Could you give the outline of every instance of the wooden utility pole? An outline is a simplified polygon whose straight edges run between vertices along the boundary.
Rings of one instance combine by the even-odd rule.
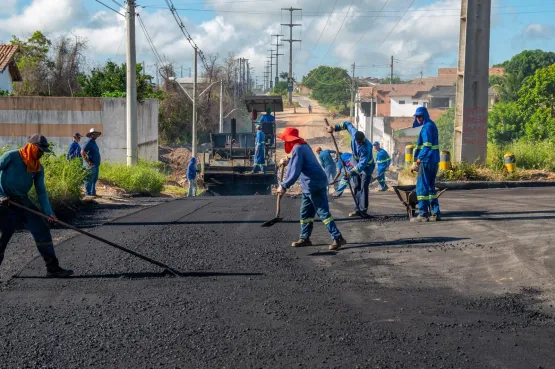
[[[490,25],[491,9],[491,0],[461,0],[460,34],[458,68],[456,94],[456,105],[454,139],[454,160],[460,162],[477,163],[481,164],[485,163],[487,152],[488,95],[489,77]]]
[[[299,42],[302,40],[293,40],[293,27],[300,26],[302,24],[293,24],[293,12],[303,10],[300,8],[294,8],[282,8],[282,10],[286,10],[290,12],[290,24],[281,24],[282,26],[286,26],[290,27],[290,36],[288,40],[282,40],[286,42],[289,42],[290,46],[289,61],[288,86],[288,101],[290,105],[292,105],[293,85],[293,69],[292,65],[293,53],[293,46],[292,48],[294,42]]]

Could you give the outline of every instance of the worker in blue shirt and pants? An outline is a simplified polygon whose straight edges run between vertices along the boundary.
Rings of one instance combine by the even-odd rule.
[[[428,111],[425,107],[418,107],[415,113],[415,119],[414,126],[421,126],[422,128],[419,135],[414,155],[415,160],[411,170],[418,172],[416,191],[419,207],[419,216],[411,218],[411,222],[418,222],[437,221],[441,220],[440,209],[435,187],[436,177],[438,169],[440,157],[439,138],[437,126],[430,118]]]
[[[324,150],[323,151],[321,147],[317,147],[315,151],[318,156],[318,159],[324,170],[328,178],[328,183],[331,184],[335,178],[336,172],[336,165],[334,160],[331,154],[335,154],[337,152],[333,150]]]
[[[96,192],[96,186],[99,176],[99,169],[101,162],[101,157],[100,150],[96,142],[97,139],[102,133],[92,128],[87,135],[87,140],[81,144],[82,148],[81,154],[84,160],[84,165],[88,172],[84,182],[86,196],[99,197]]]
[[[278,194],[284,195],[286,190],[295,184],[298,179],[301,178],[302,200],[300,212],[301,231],[299,240],[292,243],[293,247],[311,246],[310,237],[313,229],[314,217],[317,214],[328,230],[333,240],[332,244],[329,247],[330,250],[338,250],[347,242],[341,234],[330,212],[329,207],[327,192],[328,181],[325,173],[316,158],[310,147],[305,140],[299,137],[298,129],[289,127],[277,137],[285,141],[285,152],[291,155],[291,160],[283,159],[281,165],[288,165],[285,180],[279,184]]]
[[[386,183],[385,174],[391,164],[391,160],[389,154],[384,149],[380,147],[380,144],[377,140],[373,145],[377,153],[376,155],[377,171],[377,179],[382,191],[387,191],[388,187]]]
[[[76,132],[73,136],[73,140],[69,147],[67,154],[67,159],[72,160],[72,159],[81,158],[81,148],[79,143],[82,137],[80,133]]]
[[[0,266],[4,258],[5,249],[16,229],[22,225],[30,232],[33,237],[39,252],[45,262],[47,270],[47,277],[67,277],[72,275],[73,271],[60,268],[55,252],[49,226],[44,218],[20,208],[10,206],[10,201],[34,210],[39,211],[30,199],[28,194],[30,190],[34,186],[42,211],[48,218],[48,222],[53,223],[57,220],[49,202],[44,180],[44,168],[39,161],[44,154],[50,151],[47,139],[39,134],[35,134],[29,138],[27,145],[21,149],[6,152],[0,158]]]
[[[353,156],[352,163],[355,167],[349,171],[347,177],[352,177],[354,185],[353,191],[356,199],[355,210],[354,212],[349,213],[349,217],[368,217],[367,213],[369,205],[368,197],[369,193],[369,187],[371,180],[371,176],[375,168],[375,164],[372,152],[372,145],[362,132],[357,130],[350,122],[344,122],[338,124],[333,127],[328,127],[326,132],[331,133],[335,131],[347,130],[351,136],[351,147]]]
[[[340,176],[342,177],[337,186],[334,194],[332,195],[338,198],[341,197],[343,193],[348,186],[349,179],[346,178],[343,172],[343,166],[342,162],[344,162],[346,166],[348,171],[354,168],[354,166],[351,162],[352,158],[352,153],[342,153],[340,156],[340,160],[337,161],[337,173],[332,182],[335,185]]]
[[[264,175],[265,171],[265,135],[262,130],[262,126],[258,125],[257,130],[255,142],[255,146],[254,165],[253,170],[248,174],[252,174],[256,173],[260,170]]]

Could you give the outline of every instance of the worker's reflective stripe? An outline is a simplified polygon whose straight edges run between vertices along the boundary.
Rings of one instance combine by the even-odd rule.
[[[367,164],[368,165],[370,165],[374,163],[374,159],[373,158],[369,160]]]
[[[256,144],[257,146],[261,146],[265,144],[262,142],[257,142]]]
[[[359,156],[354,156],[353,155],[354,159],[358,161],[360,158]]]
[[[433,145],[433,144],[429,142],[425,142],[419,147],[416,148],[430,147],[433,150],[439,150],[439,145]]]
[[[322,221],[325,225],[327,225],[333,221],[334,221],[334,218],[331,216],[327,218]]]
[[[360,174],[360,173],[357,167],[354,167],[351,171],[356,173],[359,174]]]
[[[384,183],[385,181],[385,179],[384,179],[377,180],[381,183]]]
[[[314,218],[308,218],[306,219],[301,219],[300,222],[302,224],[309,224],[314,222]]]
[[[422,196],[417,196],[417,200],[420,201],[432,200],[437,199],[437,195],[435,193],[434,195]]]
[[[337,124],[336,127],[339,127],[340,131],[341,130],[345,129],[345,122],[344,122]]]
[[[392,159],[389,158],[388,159],[382,160],[377,160],[376,162],[379,164],[388,162]]]

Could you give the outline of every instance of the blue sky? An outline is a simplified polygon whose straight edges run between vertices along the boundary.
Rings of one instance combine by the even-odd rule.
[[[302,75],[320,64],[347,67],[355,61],[358,66],[357,75],[384,77],[388,72],[389,56],[395,55],[395,72],[405,78],[415,78],[421,74],[434,75],[438,67],[456,66],[458,35],[458,19],[460,0],[415,0],[410,9],[403,15],[413,0],[288,0],[173,0],[175,7],[179,9],[179,13],[195,41],[206,54],[219,54],[222,58],[231,53],[248,58],[257,74],[261,76],[271,42],[270,34],[289,31],[278,24],[288,22],[288,12],[281,12],[281,8],[290,6],[303,8],[303,14],[297,11],[293,22],[302,23],[303,27],[295,28],[294,38],[303,40],[303,44],[294,44],[295,75]],[[90,66],[101,64],[107,59],[124,61],[124,19],[94,0],[4,0],[0,10],[0,40],[8,41],[12,33],[23,37],[40,28],[53,39],[69,32],[88,39]],[[555,52],[555,2],[551,0],[493,0],[490,63],[494,64],[504,61],[522,50],[539,48]],[[181,33],[164,0],[138,0],[139,11],[156,48],[166,62],[172,62],[179,69],[182,65],[187,73],[192,63],[192,49]],[[144,61],[150,70],[154,71],[155,58],[139,26],[137,26],[138,61]],[[280,72],[287,69],[288,49],[280,59]],[[100,0],[107,5],[117,8],[114,0]]]

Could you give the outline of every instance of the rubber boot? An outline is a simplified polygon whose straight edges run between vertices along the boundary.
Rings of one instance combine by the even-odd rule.
[[[442,219],[440,215],[432,214],[429,219],[430,222],[434,222],[441,221]]]
[[[329,250],[335,251],[340,249],[343,244],[344,246],[347,242],[341,235],[339,238],[335,239],[329,247]]]
[[[57,267],[51,268],[47,268],[47,272],[46,277],[49,278],[65,278],[69,277],[74,274],[73,270],[65,269],[62,268],[58,266]]]
[[[416,217],[412,217],[410,220],[410,222],[414,223],[427,222],[430,220],[426,217],[419,215]]]
[[[305,239],[301,238],[297,241],[293,242],[291,246],[293,247],[297,247],[312,246],[310,239]]]

